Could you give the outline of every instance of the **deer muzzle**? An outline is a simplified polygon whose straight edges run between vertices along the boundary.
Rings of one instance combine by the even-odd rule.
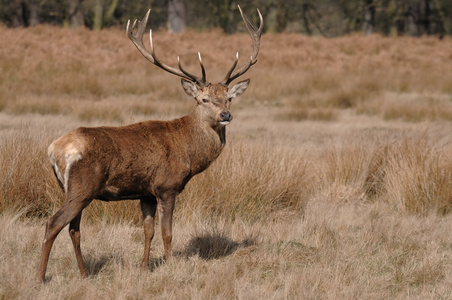
[[[219,123],[222,125],[228,125],[232,119],[232,116],[230,112],[228,111],[224,111],[220,113],[220,118]]]

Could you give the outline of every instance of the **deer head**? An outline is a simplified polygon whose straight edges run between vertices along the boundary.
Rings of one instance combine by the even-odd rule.
[[[259,51],[260,39],[264,25],[262,16],[259,10],[258,11],[260,22],[259,28],[256,28],[238,6],[240,13],[253,42],[253,51],[248,61],[243,65],[239,69],[235,70],[239,59],[239,54],[237,52],[235,61],[221,82],[212,84],[206,80],[206,72],[199,52],[198,55],[202,75],[199,77],[186,71],[182,66],[178,56],[178,69],[174,68],[160,61],[156,55],[152,37],[152,30],[150,30],[150,51],[147,50],[143,42],[143,36],[150,12],[149,10],[141,21],[135,20],[130,28],[130,20],[128,21],[126,29],[129,38],[144,57],[153,64],[170,73],[180,77],[182,86],[187,94],[193,97],[197,102],[197,107],[202,113],[204,120],[209,122],[213,126],[224,126],[230,123],[232,116],[230,112],[230,107],[232,99],[244,93],[249,85],[250,79],[239,82],[229,88],[230,83],[248,71],[250,67],[256,63]],[[136,25],[138,29],[134,33]]]

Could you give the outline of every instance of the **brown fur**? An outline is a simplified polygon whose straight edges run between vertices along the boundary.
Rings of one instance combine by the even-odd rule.
[[[203,88],[189,81],[181,80],[185,91],[196,99],[197,105],[192,113],[182,118],[171,121],[148,121],[120,127],[97,127],[91,128],[81,127],[59,138],[49,146],[48,153],[58,180],[65,193],[66,199],[62,207],[47,223],[40,264],[37,275],[39,281],[44,281],[46,269],[51,248],[56,237],[63,227],[70,223],[69,232],[73,243],[80,272],[83,277],[87,276],[80,249],[80,232],[79,227],[82,211],[94,199],[109,201],[132,199],[139,199],[144,221],[145,245],[141,269],[148,269],[150,244],[154,235],[154,221],[157,205],[159,209],[166,259],[171,258],[172,220],[175,198],[184,188],[187,182],[195,175],[205,170],[220,154],[226,142],[225,133],[225,125],[231,121],[230,109],[231,99],[244,93],[250,80],[239,82],[230,89],[221,84],[210,84]]]

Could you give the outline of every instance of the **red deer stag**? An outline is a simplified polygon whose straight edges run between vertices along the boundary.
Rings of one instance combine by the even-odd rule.
[[[225,144],[225,127],[233,119],[230,110],[231,100],[245,92],[249,83],[249,79],[240,82],[228,88],[232,81],[245,73],[257,60],[264,19],[258,9],[260,24],[257,29],[239,7],[241,15],[253,42],[253,50],[250,59],[241,67],[234,72],[238,59],[238,53],[233,64],[222,81],[215,84],[207,82],[204,66],[199,55],[202,77],[195,76],[183,69],[179,60],[178,69],[166,65],[155,55],[152,34],[150,38],[150,51],[143,45],[143,34],[148,20],[150,9],[141,21],[135,21],[130,28],[130,19],[126,30],[128,36],[142,55],[153,64],[168,72],[181,77],[182,86],[186,93],[196,99],[196,107],[192,113],[179,119],[168,121],[148,121],[120,127],[98,127],[90,128],[82,127],[68,133],[53,142],[48,149],[48,154],[58,181],[65,194],[65,203],[47,222],[37,277],[38,281],[44,281],[50,252],[55,239],[61,230],[68,224],[78,266],[82,277],[88,276],[84,265],[80,247],[80,222],[83,209],[89,205],[93,199],[108,201],[132,199],[139,199],[143,217],[145,242],[141,269],[147,271],[151,241],[154,235],[154,219],[158,205],[165,255],[165,259],[171,259],[172,221],[175,198],[193,176],[205,170],[220,154]]]

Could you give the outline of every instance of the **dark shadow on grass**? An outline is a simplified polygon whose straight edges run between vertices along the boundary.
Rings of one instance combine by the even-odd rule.
[[[122,258],[115,257],[111,255],[103,255],[99,257],[94,257],[88,256],[83,258],[84,264],[88,274],[88,277],[94,277],[98,275],[105,265],[112,261],[117,261],[119,260],[122,264],[123,260]],[[47,275],[44,280],[45,283],[52,281],[53,277],[52,275]],[[77,266],[75,264],[74,272],[78,272],[79,271]]]
[[[235,252],[238,248],[248,247],[256,244],[256,239],[252,237],[247,238],[240,242],[236,242],[222,234],[214,233],[212,234],[208,233],[200,236],[196,236],[191,239],[187,245],[184,250],[176,254],[182,256],[187,257],[191,257],[197,255],[201,258],[206,260],[217,259],[228,256]]]
[[[240,242],[236,242],[222,234],[214,233],[212,234],[209,233],[193,237],[188,243],[184,250],[172,254],[175,256],[184,257],[188,258],[196,255],[203,259],[208,260],[217,259],[228,256],[235,252],[237,249],[242,248],[249,247],[256,244],[256,238],[252,237],[248,237]],[[113,262],[124,264],[123,258],[117,255],[103,255],[99,257],[85,257],[84,262],[89,275],[90,276],[97,276],[106,265]],[[151,258],[147,269],[151,272],[165,264],[165,257],[163,256],[157,258]]]
[[[111,262],[117,262],[121,264],[122,265],[124,265],[124,261],[122,257],[120,257],[117,255],[102,255],[99,257],[85,257],[84,260],[85,267],[87,270],[89,276],[95,276],[100,273],[100,272],[106,264],[110,263]]]
[[[162,257],[158,258],[154,258],[150,260],[149,264],[148,269],[152,272],[156,269],[164,264],[165,264],[165,259],[163,255]]]

